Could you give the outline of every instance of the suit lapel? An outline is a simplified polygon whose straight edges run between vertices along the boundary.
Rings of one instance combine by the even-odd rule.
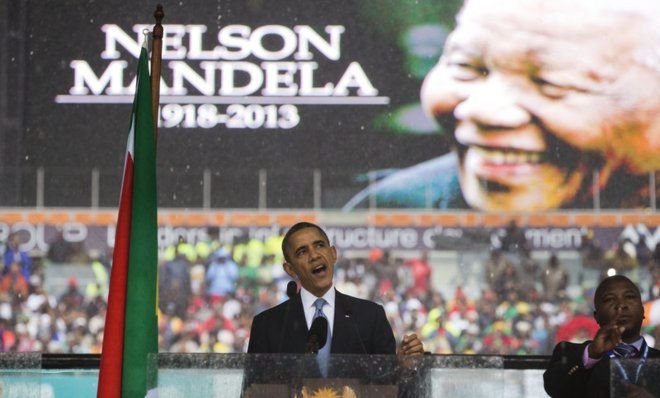
[[[351,324],[352,320],[346,314],[344,306],[344,302],[348,298],[336,290],[335,302],[334,321],[331,350],[331,353],[347,353],[355,351],[351,347],[350,343],[353,339],[352,337],[355,332],[351,333],[351,328],[355,327]]]
[[[649,347],[649,352],[648,357],[651,358],[660,358],[660,351],[652,347]]]
[[[284,338],[283,352],[294,353],[305,353],[307,334],[308,330],[302,305],[300,294],[297,294],[292,300],[290,310],[289,319]]]

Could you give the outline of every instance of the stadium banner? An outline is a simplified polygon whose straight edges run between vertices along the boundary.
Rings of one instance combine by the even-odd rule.
[[[389,226],[357,225],[334,225],[326,222],[325,228],[332,243],[340,250],[368,250],[376,248],[387,250],[411,250],[486,251],[492,248],[500,248],[506,235],[506,227],[417,226],[413,225]],[[603,227],[564,226],[520,227],[529,248],[533,250],[578,250],[586,244],[585,237],[589,236],[604,250],[612,248],[616,243],[627,239],[638,247],[646,246],[651,251],[660,240],[660,225],[628,224],[619,226]],[[115,225],[95,225],[72,221],[61,224],[35,223],[24,221],[12,223],[0,221],[0,241],[4,241],[11,232],[21,235],[21,248],[36,256],[45,256],[51,244],[65,242],[87,253],[106,254],[114,245]],[[192,244],[216,241],[222,244],[235,244],[251,239],[264,241],[273,236],[283,235],[289,225],[252,226],[232,225],[201,225],[197,226],[161,224],[158,229],[158,247],[163,249],[182,241]]]
[[[561,111],[569,98],[586,95],[581,81],[566,77],[571,84],[554,81],[554,74],[525,77],[524,89],[556,119],[546,120],[543,112],[524,116],[533,139],[513,135],[500,141],[498,148],[466,140],[463,134],[471,130],[455,118],[461,112],[438,113],[447,90],[468,88],[468,83],[493,88],[488,76],[498,76],[497,65],[488,65],[488,58],[468,59],[464,54],[473,54],[468,40],[465,53],[455,52],[459,37],[496,38],[484,25],[470,22],[511,20],[517,30],[525,32],[527,18],[551,30],[538,32],[538,40],[510,43],[515,54],[537,54],[539,49],[550,48],[547,63],[589,57],[596,70],[617,65],[601,65],[597,54],[580,50],[579,41],[560,39],[574,47],[554,49],[556,32],[573,32],[563,25],[591,26],[586,12],[566,12],[552,20],[554,9],[492,7],[483,1],[439,0],[387,0],[376,6],[369,0],[313,4],[302,0],[270,1],[219,0],[199,2],[163,1],[165,14],[158,150],[163,154],[157,167],[170,173],[159,173],[159,203],[176,207],[202,192],[188,177],[210,170],[212,207],[236,208],[255,202],[256,176],[263,170],[268,177],[268,200],[282,208],[311,208],[312,187],[318,174],[322,189],[321,206],[349,211],[366,207],[519,210],[644,208],[657,199],[650,179],[660,169],[659,129],[644,131],[660,124],[660,108],[643,109],[648,120],[630,121],[626,113],[637,106],[635,94],[653,90],[660,77],[655,74],[623,84],[630,93],[612,93],[606,98],[629,98],[619,103],[605,104],[578,100],[567,105],[585,104],[587,110],[605,108],[607,115]],[[57,18],[52,18],[53,2],[27,2],[25,122],[20,166],[31,169],[43,167],[48,177],[62,170],[100,171],[101,206],[112,207],[116,202],[123,149],[118,123],[128,111],[135,87],[133,74],[149,18],[136,18],[134,9],[152,10],[153,4],[141,0],[128,9],[118,0],[57,7]],[[46,196],[77,199],[80,188],[73,177],[46,178]],[[626,34],[630,49],[643,40],[643,28]],[[515,94],[513,89],[492,95],[506,99]],[[569,77],[574,71],[568,66],[556,75]],[[558,26],[538,22],[545,15]],[[618,125],[626,126],[625,134],[616,134]],[[609,31],[601,36],[610,48]],[[567,126],[580,126],[584,131],[566,130]],[[535,142],[529,148],[520,147],[520,142]],[[23,190],[30,191],[32,184],[25,181]],[[71,41],[72,26],[79,40]],[[598,48],[589,38],[589,49]],[[470,93],[485,92],[477,86]]]

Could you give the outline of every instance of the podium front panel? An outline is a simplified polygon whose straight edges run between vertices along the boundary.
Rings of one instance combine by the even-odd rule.
[[[660,359],[646,359],[633,358],[629,359],[614,359],[610,360],[610,397],[625,397],[629,396],[642,397],[660,397]]]
[[[320,364],[315,355],[235,354],[157,354],[149,357],[149,387],[158,390],[158,398],[231,397],[268,398],[281,397],[367,397],[384,398],[405,396],[412,397],[480,397],[496,398],[504,396],[503,361],[501,357],[458,356],[335,355],[331,355],[328,364]]]

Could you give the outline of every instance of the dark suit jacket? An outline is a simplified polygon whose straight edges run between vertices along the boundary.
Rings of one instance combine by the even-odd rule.
[[[383,307],[375,303],[345,295],[336,290],[334,323],[332,335],[331,353],[340,354],[395,354],[396,346],[392,330],[386,317]],[[248,353],[305,353],[307,335],[308,329],[299,293],[293,298],[254,317],[249,340]],[[289,305],[289,313],[286,317],[286,306]]]
[[[547,393],[553,398],[588,397],[610,397],[610,369],[609,358],[606,356],[602,359],[592,368],[587,370],[583,365],[582,359],[585,347],[592,341],[587,341],[580,344],[565,342],[558,343],[553,352],[548,368],[544,374],[544,387]],[[648,358],[660,358],[660,351],[649,347]]]

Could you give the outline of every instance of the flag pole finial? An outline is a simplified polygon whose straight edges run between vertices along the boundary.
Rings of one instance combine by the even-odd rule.
[[[154,28],[154,38],[159,37],[157,38],[162,38],[163,32],[162,21],[165,15],[164,13],[162,4],[157,4],[156,9],[154,13],[154,17],[156,21],[156,24]]]

